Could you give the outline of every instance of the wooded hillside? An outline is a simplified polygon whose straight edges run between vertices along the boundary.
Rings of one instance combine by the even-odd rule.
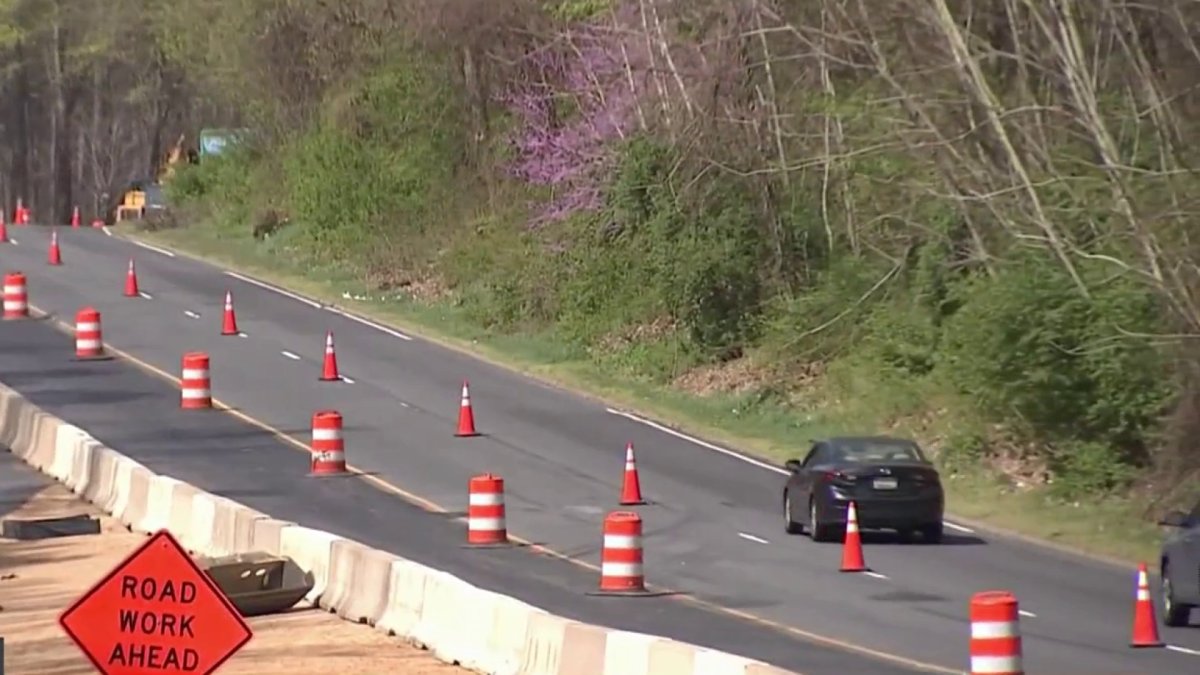
[[[922,437],[950,468],[988,467],[1070,501],[1133,491],[1158,499],[1183,500],[1200,477],[1200,231],[1197,227],[1200,149],[1200,4],[1189,0],[316,0],[0,0],[3,200],[33,202],[36,217],[64,222],[75,203],[90,215],[122,181],[149,175],[176,137],[207,127],[250,127],[255,137],[235,152],[186,168],[169,185],[178,225],[209,230],[233,247],[254,247],[302,268],[348,272],[367,292],[452,309],[490,332],[553,345],[558,358],[586,359],[616,376],[731,402],[736,415],[785,415],[797,431],[854,424],[867,431],[899,428]]]

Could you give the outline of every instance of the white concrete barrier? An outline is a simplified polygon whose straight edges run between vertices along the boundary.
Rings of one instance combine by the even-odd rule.
[[[235,501],[208,493],[172,477],[155,474],[143,465],[99,443],[86,432],[41,411],[7,387],[0,385],[0,443],[31,465],[56,478],[136,531],[151,532],[167,527],[188,549],[208,557],[256,551],[288,557],[313,576],[315,586],[306,598],[350,621],[363,622],[429,648],[438,658],[494,675],[793,675],[786,671],[746,658],[654,636],[602,628],[559,617],[508,596],[481,589],[457,577],[329,533],[278,520]]]
[[[315,587],[306,595],[306,600],[315,603],[325,591],[328,584],[333,542],[346,539],[334,534],[297,525],[284,528],[280,535],[280,555],[292,558],[300,567],[312,573]]]
[[[534,615],[546,615],[545,611],[511,597],[494,594],[497,598],[492,625],[489,633],[487,649],[490,658],[485,671],[499,675],[516,675],[521,665],[521,657],[530,623]]]
[[[653,644],[661,640],[659,637],[640,633],[615,630],[608,633],[605,645],[604,666],[603,675],[651,674],[656,671],[650,671],[650,649]]]
[[[109,506],[115,501],[118,469],[121,457],[118,453],[106,447],[101,446],[94,449],[90,458],[87,483],[81,487],[80,495],[106,512],[111,513]]]
[[[163,529],[169,529],[173,494],[177,487],[184,485],[181,481],[170,477],[153,473],[149,483],[145,510],[132,526],[133,530],[144,533],[153,533]]]
[[[248,542],[251,535],[253,521],[261,518],[266,519],[267,515],[247,507],[233,500],[223,497],[214,497],[215,506],[211,547],[214,552],[209,555],[223,556],[235,553],[239,550],[239,534],[242,541]],[[242,528],[239,533],[239,522]]]
[[[73,458],[73,463],[65,484],[74,492],[79,495],[83,495],[89,488],[95,479],[94,469],[95,465],[95,456],[104,447],[97,441],[89,436],[80,440]]]
[[[453,649],[457,641],[462,641],[457,623],[468,619],[461,603],[463,586],[475,588],[461,579],[443,571],[426,568],[428,571],[423,586],[422,606],[417,624],[413,628],[410,636],[416,643],[437,654],[444,654],[447,646]],[[471,613],[478,611],[477,607],[469,607]]]
[[[336,612],[340,617],[350,621],[375,625],[384,614],[388,603],[392,564],[400,559],[395,556],[350,540],[340,539],[332,542],[328,586],[319,603],[321,607]]]
[[[565,661],[566,649],[565,644],[567,627],[571,622],[563,617],[548,614],[530,616],[520,667],[518,671],[518,675],[558,675],[569,663]]]
[[[695,656],[698,649],[692,645],[668,639],[660,639],[649,646],[647,673],[681,673],[689,675],[695,673]]]
[[[192,497],[188,530],[182,534],[180,540],[183,545],[190,550],[205,555],[216,555],[213,542],[216,514],[216,496],[198,489]]]
[[[141,464],[132,465],[125,474],[127,482],[118,481],[118,489],[124,495],[113,515],[129,528],[133,529],[142,522],[148,512],[149,504],[150,485],[155,474]]]
[[[736,655],[709,649],[700,648],[696,650],[693,668],[691,675],[745,675],[748,668],[758,662]]]
[[[192,511],[195,498],[200,491],[188,483],[178,482],[171,489],[167,508],[166,527],[187,548],[192,524]]]
[[[53,458],[47,472],[57,480],[66,483],[71,475],[75,461],[75,457],[84,439],[89,437],[83,430],[71,424],[61,423],[56,428]]]
[[[377,628],[398,636],[409,638],[420,620],[424,595],[424,584],[434,570],[418,563],[403,559],[398,559],[391,564],[389,579],[389,590],[386,607],[381,617],[376,623]]]
[[[266,519],[255,519],[251,524],[250,537],[247,548],[238,552],[262,551],[275,555],[281,555],[282,548],[281,541],[283,529],[290,527],[295,527],[296,523],[268,518]]]

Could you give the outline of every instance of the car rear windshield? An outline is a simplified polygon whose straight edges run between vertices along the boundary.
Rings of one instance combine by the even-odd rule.
[[[868,463],[894,461],[914,461],[923,462],[925,459],[918,447],[910,442],[875,439],[840,440],[835,447],[839,461],[851,463]]]

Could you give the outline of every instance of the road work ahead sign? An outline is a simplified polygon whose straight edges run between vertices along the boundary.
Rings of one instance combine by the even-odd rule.
[[[61,615],[58,622],[103,675],[139,675],[170,673],[210,674],[251,639],[253,633],[235,608],[169,532],[162,530],[155,534]]]

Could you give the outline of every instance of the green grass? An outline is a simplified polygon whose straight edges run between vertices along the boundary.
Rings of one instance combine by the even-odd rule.
[[[640,413],[689,432],[779,462],[801,453],[807,439],[839,431],[877,428],[881,422],[874,406],[849,406],[805,416],[767,401],[727,396],[696,397],[677,390],[624,378],[548,335],[507,335],[491,333],[470,322],[462,310],[447,303],[429,304],[394,298],[369,298],[365,287],[337,268],[301,268],[284,256],[272,255],[248,236],[209,228],[187,227],[153,232],[130,230],[127,235],[254,275],[277,284],[419,334],[441,344]],[[1037,490],[1015,490],[1006,480],[981,472],[958,470],[947,477],[948,508],[956,519],[979,529],[997,531],[1124,562],[1157,559],[1160,533],[1141,516],[1143,509],[1134,500],[1118,499],[1066,505]]]

